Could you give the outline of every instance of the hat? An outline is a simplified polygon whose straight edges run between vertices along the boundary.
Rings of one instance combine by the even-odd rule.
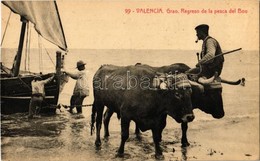
[[[209,27],[207,24],[200,24],[202,25],[198,25],[196,28],[195,26],[195,30],[199,30],[205,33],[208,33]]]
[[[77,68],[81,67],[79,66],[83,66],[87,63],[85,63],[81,60],[77,62]]]

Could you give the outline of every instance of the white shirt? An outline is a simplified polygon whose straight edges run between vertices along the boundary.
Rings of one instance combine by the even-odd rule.
[[[87,82],[88,82],[87,77],[85,70],[81,70],[83,71],[78,71],[74,73],[65,71],[70,77],[77,80],[74,88],[73,95],[88,96],[89,94],[89,88]]]
[[[32,94],[43,94],[41,95],[45,96],[44,85],[51,81],[52,80],[54,76],[51,77],[45,80],[37,81],[33,80],[31,83],[32,89]]]

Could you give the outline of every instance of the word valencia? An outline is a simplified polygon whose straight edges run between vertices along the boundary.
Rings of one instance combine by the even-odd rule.
[[[162,8],[136,8],[136,12],[139,13],[147,14],[154,13],[163,13],[163,12]]]

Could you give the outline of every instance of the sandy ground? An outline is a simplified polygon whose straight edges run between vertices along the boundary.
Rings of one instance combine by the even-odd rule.
[[[186,148],[181,148],[181,127],[171,118],[167,116],[167,125],[163,132],[163,140],[161,145],[164,150],[164,160],[259,160],[259,104],[258,97],[259,93],[255,89],[255,85],[258,80],[247,80],[246,86],[237,86],[223,85],[223,95],[225,115],[222,119],[215,119],[211,116],[197,109],[194,110],[196,118],[192,123],[189,123],[189,127],[187,135],[189,141],[191,145]],[[142,134],[143,138],[141,143],[135,138],[134,131],[134,123],[131,122],[130,137],[125,147],[125,152],[126,154],[123,160],[154,160],[154,150],[151,131],[147,131]],[[114,157],[115,154],[120,142],[120,121],[113,115],[110,125],[110,138],[108,142],[103,141],[102,150],[97,152],[96,154],[104,155],[107,151],[102,151],[108,147],[113,150],[109,152],[109,156],[110,160],[119,159]],[[91,109],[85,110],[86,118],[90,121]],[[93,98],[89,97],[85,102],[91,104]],[[90,136],[90,137],[94,144],[95,136]],[[94,155],[94,159],[100,160],[99,156]],[[242,93],[246,93],[249,92],[247,95],[241,96]],[[102,130],[101,136],[103,136],[103,128]]]
[[[246,116],[226,118],[217,120],[212,118],[209,116],[202,120],[196,120],[189,124],[188,135],[188,139],[191,145],[186,148],[181,148],[181,133],[180,124],[178,124],[172,119],[169,116],[167,120],[167,125],[163,133],[163,140],[161,145],[164,150],[164,160],[259,160],[259,143],[258,126],[259,120],[257,115],[254,116]],[[142,143],[139,143],[134,134],[134,124],[131,123],[130,137],[125,147],[125,152],[126,154],[124,160],[154,160],[154,151],[151,133],[151,131],[149,131],[142,133]],[[110,130],[111,132],[111,136],[108,144],[103,142],[102,148],[106,148],[103,146],[112,146],[109,144],[115,144],[113,146],[116,150],[120,142],[120,122],[113,115],[111,122]],[[207,115],[199,110],[195,110],[196,116],[201,115]],[[110,155],[115,155],[115,152],[109,155],[113,161],[114,158]],[[93,140],[96,138],[92,136]]]
[[[26,115],[19,118],[14,117],[10,120],[6,120],[5,123],[11,123],[10,131],[18,129],[23,133],[12,136],[2,136],[1,141],[1,148],[2,160],[10,161],[14,160],[27,161],[45,160],[48,161],[87,160],[91,161],[96,160],[156,160],[154,156],[154,145],[152,140],[151,131],[142,132],[142,140],[140,141],[134,136],[134,123],[131,123],[130,130],[130,136],[125,147],[125,156],[122,158],[115,157],[117,149],[120,143],[120,121],[113,114],[110,124],[110,137],[108,141],[103,139],[103,127],[101,132],[102,140],[102,145],[100,150],[96,150],[94,145],[95,135],[90,136],[90,120],[91,108],[85,108],[82,115],[72,115],[64,110],[60,113],[55,118],[51,117],[46,118],[42,117],[33,123],[29,122],[25,119]],[[171,118],[167,116],[167,125],[163,132],[161,147],[163,148],[164,160],[259,160],[259,117],[258,113],[245,113],[241,115],[233,115],[244,108],[238,107],[236,112],[227,108],[225,117],[221,119],[214,119],[209,115],[196,109],[194,111],[196,118],[192,123],[189,123],[188,138],[190,146],[186,148],[181,148],[181,131],[180,124],[178,124]],[[34,130],[37,136],[30,135]],[[31,132],[26,132],[29,128]]]
[[[253,67],[248,66],[260,58],[258,54],[253,57],[245,61],[242,65],[238,64],[227,64],[223,76],[232,79],[237,78],[241,75],[245,76],[246,80],[246,86],[237,86],[223,85],[223,95],[225,115],[222,119],[215,119],[211,116],[199,110],[195,109],[195,120],[189,124],[189,128],[187,134],[190,146],[186,148],[181,148],[181,127],[171,118],[167,116],[167,125],[163,132],[161,145],[163,149],[164,160],[259,160],[259,76],[254,73],[258,73],[258,62],[255,63]],[[108,141],[102,140],[101,150],[96,150],[94,145],[95,139],[95,135],[90,136],[90,123],[91,107],[83,108],[83,116],[72,115],[63,109],[63,112],[59,113],[54,117],[43,117],[33,123],[28,122],[24,116],[12,116],[0,124],[9,124],[5,132],[11,132],[17,130],[24,133],[11,136],[1,136],[1,150],[2,160],[9,161],[36,161],[40,160],[49,161],[69,161],[71,160],[83,161],[123,160],[155,160],[154,153],[154,146],[150,130],[143,133],[141,142],[135,138],[134,131],[135,124],[131,123],[130,130],[130,136],[125,147],[125,154],[124,158],[119,158],[115,157],[116,151],[120,143],[120,122],[113,114],[110,124],[110,137]],[[60,103],[67,105],[75,83],[71,78],[60,96]],[[101,64],[106,64],[107,59],[97,59],[103,62],[96,62],[95,66],[88,65],[90,79],[89,84],[94,73]],[[86,98],[83,104],[93,104],[93,92]],[[97,55],[93,54],[93,57],[87,56],[88,62],[95,62]],[[74,67],[75,62],[80,58],[79,56],[70,61],[70,65]],[[130,63],[128,59],[125,64],[133,64],[138,61],[134,59]],[[29,134],[35,132],[36,136]],[[119,62],[112,58],[113,62]],[[103,137],[103,127],[101,134]]]
[[[101,132],[102,140],[102,144],[101,149],[97,150],[94,145],[95,135],[90,136],[90,120],[91,108],[85,108],[82,115],[73,114],[73,116],[64,109],[55,117],[42,117],[31,122],[26,121],[25,115],[13,118],[13,120],[5,120],[4,123],[10,123],[10,130],[20,129],[21,134],[16,134],[12,136],[2,136],[1,141],[2,148],[1,152],[2,156],[2,160],[11,161],[36,161],[41,160],[50,161],[89,160],[87,161],[116,160],[156,160],[154,156],[154,145],[152,140],[151,131],[143,132],[141,141],[136,138],[134,132],[135,125],[131,121],[130,130],[130,136],[125,147],[125,154],[123,158],[116,157],[116,151],[120,143],[120,121],[113,114],[110,124],[110,135],[109,140],[103,140],[103,127]],[[196,116],[195,120],[189,124],[188,135],[190,146],[186,148],[181,148],[181,131],[180,124],[178,124],[171,118],[167,116],[167,125],[163,132],[161,147],[163,148],[164,160],[259,160],[259,120],[258,114],[248,114],[237,116],[232,116],[227,113],[225,117],[221,119],[214,119],[210,116],[196,109],[194,112]],[[35,135],[29,134],[35,132]],[[29,128],[30,132],[26,132]]]

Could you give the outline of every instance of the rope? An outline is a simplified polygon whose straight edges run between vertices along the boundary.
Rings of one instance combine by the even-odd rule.
[[[5,36],[9,22],[10,21],[11,13],[12,13],[10,9],[10,11],[9,16],[7,22],[3,36],[1,43],[1,47],[2,46]]]
[[[30,90],[32,90],[30,86],[29,86],[19,77],[17,78]]]
[[[39,54],[39,69],[41,73],[42,71],[42,65],[43,67],[42,58],[42,44],[40,35],[38,33],[38,40]]]
[[[36,108],[36,115],[40,113],[41,109],[48,108],[59,109],[61,112],[61,106],[62,106],[66,109],[72,107],[83,107],[92,106],[93,104],[79,105],[70,106],[61,104],[58,105],[48,104],[48,106],[40,107]]]
[[[53,65],[55,68],[55,64],[52,59],[48,51],[45,47],[43,43],[43,46],[47,54]]]
[[[93,104],[79,105],[72,105],[74,106],[65,105],[61,104],[61,106],[63,106],[65,108],[78,107],[83,107],[92,106]]]
[[[28,29],[30,30],[29,35],[29,42],[28,49],[29,47],[28,54],[28,58],[27,56],[28,62],[28,71],[30,71],[30,63],[29,65],[30,60],[30,56],[31,42],[31,27]],[[30,24],[31,23],[28,23],[28,27]]]
[[[61,106],[60,105],[48,104],[48,106],[38,107],[37,106],[35,114],[38,115],[42,109],[47,109],[45,108],[52,109],[59,109],[61,112]],[[46,101],[46,103],[47,103],[47,102]]]
[[[29,24],[28,22],[26,33],[26,47],[25,52],[26,50],[25,55],[25,71],[27,71],[27,64],[28,52],[28,48],[29,44],[28,46],[29,42]]]

